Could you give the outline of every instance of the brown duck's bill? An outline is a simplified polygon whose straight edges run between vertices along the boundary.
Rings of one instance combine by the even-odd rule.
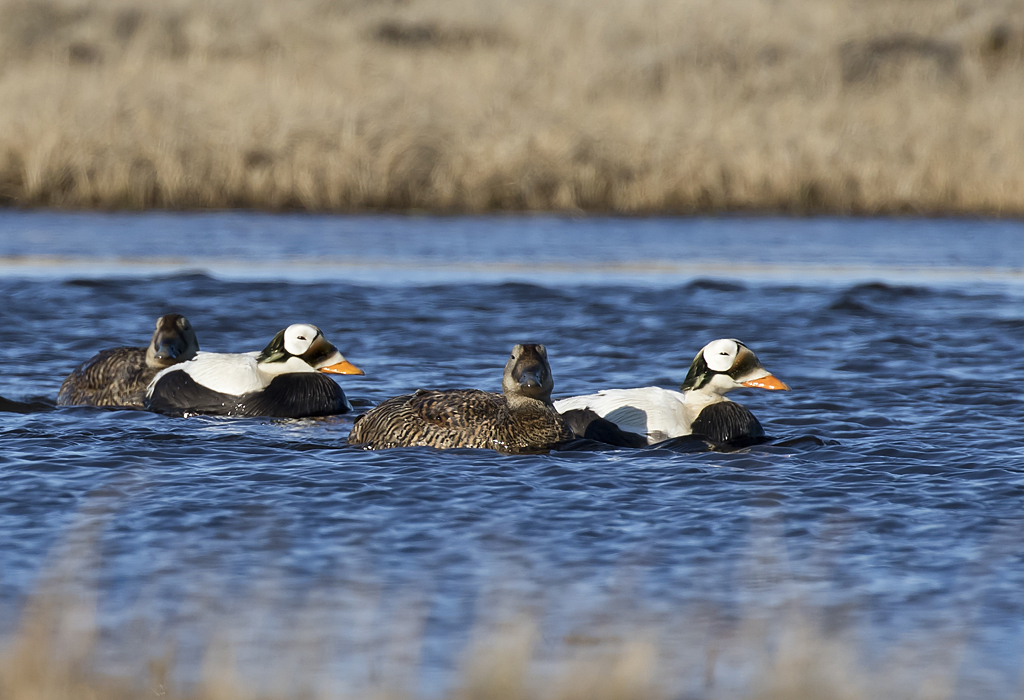
[[[740,383],[746,387],[759,388],[771,390],[790,390],[790,387],[769,373],[768,375]]]
[[[344,361],[337,363],[320,368],[318,371],[325,373],[330,373],[348,375],[365,375],[364,371],[347,361]]]

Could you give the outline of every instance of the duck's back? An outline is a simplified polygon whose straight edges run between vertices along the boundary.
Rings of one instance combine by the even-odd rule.
[[[495,449],[506,452],[542,451],[574,437],[566,423],[551,406],[535,401],[512,409],[504,395],[470,389],[439,391],[420,390],[413,394],[395,397],[384,402],[357,420],[349,438],[349,443],[366,445],[376,449],[404,446],[426,446],[438,448],[470,447]]]
[[[262,390],[267,386],[268,379],[260,375],[257,364],[257,353],[221,353],[199,352],[193,360],[173,366],[161,373],[161,378],[174,372],[184,372],[201,385],[217,392],[237,396]]]
[[[563,413],[574,410],[588,409],[616,425],[622,430],[644,435],[652,443],[689,433],[689,423],[686,419],[682,393],[655,387],[604,390],[595,394],[561,399],[554,402],[554,407]]]
[[[120,347],[102,351],[75,369],[63,382],[58,395],[57,404],[61,406],[85,405],[94,406],[116,406],[142,409],[146,386],[159,371],[146,365],[146,348]]]

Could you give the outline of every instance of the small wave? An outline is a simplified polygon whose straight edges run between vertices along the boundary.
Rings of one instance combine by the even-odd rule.
[[[865,283],[857,284],[849,288],[848,292],[852,294],[867,294],[880,295],[886,298],[914,297],[915,298],[928,295],[932,292],[924,287],[909,285],[904,285],[892,284],[879,281],[874,281]]]
[[[844,311],[859,314],[877,314],[882,313],[878,307],[892,304],[903,299],[917,299],[935,294],[935,290],[919,286],[893,284],[877,281],[852,285],[841,292],[835,300],[827,307],[831,311]]]
[[[116,289],[136,285],[141,282],[210,283],[217,282],[216,278],[202,270],[190,270],[185,269],[167,274],[159,274],[136,276],[125,276],[96,278],[86,277],[73,277],[62,282],[63,286],[93,289]]]
[[[847,312],[859,315],[874,315],[876,311],[866,304],[852,297],[848,294],[844,294],[839,298],[827,306],[827,311],[836,311]]]
[[[739,292],[746,291],[748,287],[744,284],[736,282],[709,278],[698,278],[682,286],[680,290],[687,291],[708,291],[731,292]]]
[[[771,442],[771,447],[805,447],[810,448],[828,446],[836,446],[841,444],[839,440],[822,438],[814,435],[804,435]]]
[[[55,406],[54,404],[41,400],[33,400],[25,402],[10,399],[0,396],[0,412],[23,414],[28,414],[46,412],[54,410]]]

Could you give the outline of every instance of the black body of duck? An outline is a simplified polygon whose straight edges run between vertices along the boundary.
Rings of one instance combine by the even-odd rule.
[[[568,424],[551,404],[551,392],[554,386],[545,346],[535,344],[515,345],[505,367],[501,394],[471,389],[439,391],[423,390],[389,399],[357,419],[348,442],[376,449],[406,446],[426,446],[438,448],[487,448],[510,453],[545,451],[576,437]]]
[[[159,372],[176,364],[191,360],[199,352],[199,346],[193,327],[183,315],[169,314],[158,318],[149,347],[119,347],[102,351],[75,369],[62,383],[57,400],[58,406],[75,406],[79,405],[121,407],[143,409],[146,388]]]
[[[306,324],[294,324],[277,333],[263,351],[237,354],[215,353],[199,353],[192,361],[175,366],[158,374],[148,388],[145,403],[149,410],[170,415],[260,416],[286,418],[326,416],[347,412],[352,409],[342,388],[326,374],[362,375],[363,371],[348,362],[335,346],[326,340],[319,328]]]

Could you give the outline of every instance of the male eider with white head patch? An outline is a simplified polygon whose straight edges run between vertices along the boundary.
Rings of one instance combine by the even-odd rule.
[[[788,386],[768,372],[749,348],[740,341],[732,339],[719,339],[707,344],[694,359],[679,392],[655,387],[604,390],[595,394],[561,399],[554,402],[554,407],[563,413],[586,408],[617,425],[620,429],[645,436],[649,444],[676,437],[692,434],[701,435],[718,444],[741,442],[764,437],[764,429],[749,410],[725,397],[726,393],[736,388],[749,387],[777,390],[789,390]]]
[[[180,314],[170,314],[159,317],[149,347],[119,347],[102,351],[75,369],[62,383],[57,400],[58,406],[100,406],[142,409],[147,386],[160,371],[179,363],[193,359],[200,350],[197,337],[189,321]]]
[[[199,353],[194,360],[159,373],[147,389],[146,407],[153,411],[173,415],[263,416],[289,418],[333,415],[350,411],[351,407],[341,387],[325,374],[363,375],[363,371],[351,364],[323,335],[317,327],[305,324],[294,324],[279,332],[263,351],[238,354]]]
[[[357,419],[348,439],[349,443],[375,449],[409,446],[425,446],[437,448],[487,448],[510,453],[535,452],[548,450],[575,437],[569,425],[550,403],[553,381],[545,347],[538,344],[519,344],[513,348],[504,370],[501,394],[472,389],[437,391],[423,390],[389,399]]]

